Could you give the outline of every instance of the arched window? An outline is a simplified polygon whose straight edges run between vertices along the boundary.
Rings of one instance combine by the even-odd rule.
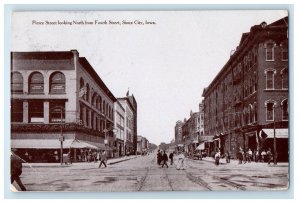
[[[65,86],[66,88],[65,81],[66,83],[65,79],[65,75],[63,73],[59,72],[55,72],[51,74],[50,79],[50,93],[65,93]]]
[[[85,98],[87,102],[89,102],[90,92],[89,84],[86,84],[86,97]]]
[[[265,102],[266,112],[266,121],[274,121],[274,115],[275,111],[274,113],[275,102],[271,100],[269,100]]]
[[[44,93],[44,80],[43,75],[39,72],[34,72],[30,75],[29,80],[29,93],[37,94],[41,94]]]
[[[287,121],[288,119],[288,99],[286,99],[281,102],[282,112],[282,119],[283,121]]]
[[[285,68],[281,70],[282,84],[282,89],[288,89],[288,70],[289,69]]]
[[[111,107],[109,105],[108,112],[108,116],[111,120]]]
[[[102,110],[103,114],[107,115],[106,114],[105,104],[105,100],[103,98],[102,107],[103,109]]]
[[[91,100],[92,106],[97,107],[97,95],[95,92],[92,97],[92,102]]]
[[[99,109],[101,113],[102,111],[102,98],[103,97],[99,96]]]
[[[273,69],[267,69],[263,72],[265,72],[266,78],[266,89],[274,89],[274,76],[276,73],[277,72]]]
[[[17,72],[13,72],[12,74],[11,72],[11,93],[23,93],[23,77],[21,73]]]
[[[108,116],[109,113],[108,108],[108,103],[106,103],[105,115]]]

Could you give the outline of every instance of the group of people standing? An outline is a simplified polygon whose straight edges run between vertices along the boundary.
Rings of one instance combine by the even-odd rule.
[[[172,151],[168,156],[167,154],[164,150],[163,152],[159,150],[158,149],[157,156],[157,164],[160,165],[161,165],[162,169],[165,165],[167,168],[169,167],[167,163],[170,158],[170,165],[173,165],[174,163],[174,154]],[[179,154],[177,158],[178,158],[176,169],[184,169],[184,156],[181,152],[181,154]]]
[[[251,161],[260,162],[268,162],[268,164],[270,164],[273,158],[273,155],[270,148],[266,151],[264,149],[260,152],[259,150],[255,150],[253,153],[252,150],[250,148],[247,150],[245,152],[241,146],[237,155],[238,161],[239,159],[239,164],[243,164],[242,163],[246,164],[247,162],[250,163]]]

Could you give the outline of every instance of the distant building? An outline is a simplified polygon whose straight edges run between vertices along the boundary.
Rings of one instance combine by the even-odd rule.
[[[183,126],[182,127],[182,132],[183,142],[185,146],[185,151],[188,152],[194,152],[199,142],[199,129],[200,131],[199,123],[200,119],[199,118],[200,116],[199,112],[192,112],[191,110],[190,114],[190,118],[184,122]]]
[[[288,16],[268,25],[264,22],[259,25],[252,26],[249,32],[242,35],[239,45],[235,51],[221,70],[209,85],[203,92],[204,102],[204,124],[205,136],[214,136],[214,147],[213,151],[220,147],[222,153],[229,151],[234,158],[239,148],[257,150],[267,149],[270,148],[274,151],[275,141],[279,160],[288,160],[288,119],[289,115],[288,110],[289,85],[288,70]]]
[[[114,104],[115,111],[114,122],[114,127],[116,131],[115,136],[116,134],[116,141],[115,146],[116,144],[116,150],[115,157],[120,157],[125,155],[125,140],[126,142],[125,135],[126,130],[125,127],[125,119],[126,113],[125,115],[125,110],[122,106],[119,101],[116,101]]]
[[[175,128],[175,144],[177,148],[176,147],[176,151],[181,151],[184,149],[180,149],[184,147],[183,140],[182,127],[184,123],[182,121],[178,120],[176,123]]]
[[[113,132],[114,122],[114,103],[117,100],[90,64],[85,57],[79,57],[79,53],[75,50],[70,51],[54,52],[11,52],[11,148],[17,148],[20,156],[31,160],[28,161],[59,161],[61,144],[60,140],[63,140],[63,153],[71,152],[74,160],[83,161],[86,157],[86,150],[91,149],[95,150],[99,149],[108,150],[111,156],[114,145],[114,136]]]
[[[125,110],[125,154],[136,154],[137,146],[137,104],[135,99],[133,95],[131,96],[130,97],[127,93],[127,96],[123,98],[118,98],[118,101]]]
[[[137,138],[137,154],[141,154],[143,155],[148,153],[149,151],[149,141],[145,137],[138,135]]]

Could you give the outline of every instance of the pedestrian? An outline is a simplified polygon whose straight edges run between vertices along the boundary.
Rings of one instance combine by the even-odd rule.
[[[184,155],[182,152],[178,155],[178,159],[176,169],[179,170],[184,170],[185,169],[184,166]]]
[[[104,149],[100,156],[100,161],[99,168],[100,168],[102,164],[106,167],[105,168],[107,167],[106,163],[107,159],[105,150]]]
[[[227,150],[225,154],[226,162],[226,163],[230,163],[230,154]]]
[[[266,153],[268,164],[269,165],[272,159],[272,155],[273,157],[270,147]]]
[[[170,161],[170,165],[173,165],[173,157],[174,155],[172,151],[169,155]]]
[[[17,183],[22,191],[26,191],[26,189],[22,182],[20,178],[20,176],[22,173],[22,162],[23,162],[13,151],[11,154],[11,183],[12,185],[15,181]]]
[[[243,156],[244,152],[242,147],[240,147],[238,153],[239,164],[242,164],[243,158]]]
[[[215,164],[218,165],[219,165],[220,155],[221,157],[220,152],[218,149],[215,155]]]
[[[157,157],[157,164],[160,165],[161,163],[162,158],[162,154],[161,154],[160,150],[158,150]]]
[[[251,149],[249,147],[247,154],[247,161],[250,163],[252,159],[253,154]]]
[[[168,163],[167,165],[168,157],[165,151],[164,150],[164,154],[162,156],[162,162],[163,160],[162,169],[164,165],[166,165],[168,169]]]
[[[264,149],[261,153],[261,158],[262,162],[265,162],[266,157],[266,153]]]

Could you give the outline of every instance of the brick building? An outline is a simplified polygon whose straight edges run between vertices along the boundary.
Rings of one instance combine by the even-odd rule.
[[[242,34],[241,40],[236,50],[232,54],[227,62],[210,84],[203,92],[205,117],[204,122],[205,135],[214,137],[214,150],[219,147],[222,153],[229,151],[234,158],[239,148],[256,150],[260,150],[270,148],[274,151],[274,141],[276,141],[276,149],[279,160],[288,160],[288,70],[288,16],[268,25],[264,22],[259,25],[252,26],[250,32]],[[274,140],[274,130],[276,138]]]
[[[199,141],[200,122],[200,116],[199,112],[192,112],[191,110],[190,114],[190,118],[187,120],[186,120],[182,126],[182,134],[183,142],[185,147],[185,151],[193,153],[198,145]]]
[[[71,51],[51,52],[11,52],[11,147],[16,148],[22,157],[26,156],[31,161],[58,161],[60,153],[61,143],[59,140],[63,140],[63,154],[71,150],[73,160],[81,160],[86,159],[87,150],[106,149],[112,157],[115,136],[113,132],[114,114],[114,103],[117,100],[89,63],[84,57],[79,57],[79,53],[75,50]]]

